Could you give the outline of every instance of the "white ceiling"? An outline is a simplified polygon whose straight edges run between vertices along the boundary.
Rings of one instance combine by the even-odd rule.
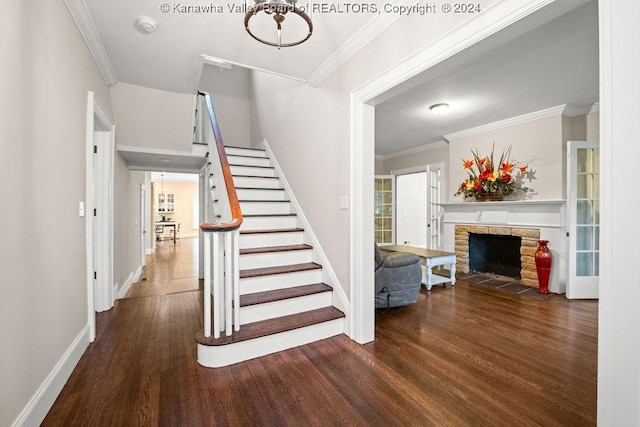
[[[383,156],[442,141],[446,135],[489,123],[565,104],[575,107],[590,107],[598,101],[598,30],[597,1],[591,2],[521,35],[518,27],[526,29],[539,17],[532,16],[452,57],[397,87],[377,100],[376,111],[376,154]],[[450,103],[450,109],[446,116],[435,116],[428,108],[435,103]]]
[[[592,1],[562,16],[557,16],[587,2],[587,0],[561,0],[550,5],[402,84],[376,99],[376,154],[388,155],[443,140],[445,135],[488,123],[564,104],[581,107],[590,105],[598,101],[598,43],[597,0]],[[195,93],[200,79],[203,53],[232,63],[312,82],[328,72],[336,57],[346,57],[361,45],[353,40],[368,40],[399,17],[388,14],[346,13],[320,13],[313,16],[314,32],[310,40],[296,47],[278,49],[256,42],[244,30],[244,13],[228,10],[229,6],[244,2],[167,2],[171,10],[167,13],[160,12],[161,0],[84,0],[114,73],[116,81],[175,92]],[[174,168],[166,168],[167,155],[154,158],[133,152],[121,154],[129,162],[139,163],[143,170],[193,171],[194,164],[180,165],[181,160],[191,162],[195,159],[172,158]],[[218,13],[181,13],[174,5],[221,4],[225,9]],[[136,17],[146,15],[157,21],[157,32],[145,35],[135,29]],[[428,106],[441,102],[450,103],[451,113],[438,118],[429,112]],[[416,0],[401,0],[393,3],[416,4]],[[69,3],[77,3],[83,0],[65,0]],[[328,4],[346,4],[329,0]],[[380,6],[388,1],[376,0]]]
[[[244,1],[215,2],[180,2],[153,0],[85,0],[118,81],[175,92],[194,93],[202,64],[201,55],[205,54],[231,62],[303,80],[307,80],[323,63],[369,21],[372,21],[367,28],[387,25],[398,17],[390,14],[349,13],[313,13],[314,33],[303,45],[279,49],[255,41],[244,29],[244,13],[228,8],[244,5]],[[135,21],[140,16],[149,16],[157,22],[157,30],[150,34],[143,34],[135,28]],[[219,5],[224,11],[213,13],[183,13],[178,6],[186,5]],[[282,31],[293,27],[296,22],[295,18],[287,16]],[[160,9],[163,4],[169,5],[169,12],[163,13]],[[368,3],[386,3],[382,0],[369,0]],[[344,2],[327,2],[345,5]]]

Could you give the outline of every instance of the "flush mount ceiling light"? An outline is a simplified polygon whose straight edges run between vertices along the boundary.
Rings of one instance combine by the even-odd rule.
[[[303,6],[298,5],[298,0],[247,0],[248,9],[244,21],[246,31],[256,40],[267,45],[280,48],[299,45],[309,39],[313,31],[312,17],[304,11],[313,9],[311,0]],[[282,27],[287,16],[293,18],[287,22],[286,32]],[[269,23],[268,17],[272,18],[275,23],[275,32],[273,22]]]
[[[446,113],[449,108],[449,104],[445,103],[439,103],[431,106],[430,109],[435,115],[440,116],[446,114]]]
[[[145,34],[149,34],[155,31],[157,27],[157,24],[155,20],[147,16],[139,16],[136,21],[136,27],[141,33]]]

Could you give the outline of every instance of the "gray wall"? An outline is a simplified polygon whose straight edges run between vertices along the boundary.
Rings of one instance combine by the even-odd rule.
[[[225,145],[251,147],[251,102],[250,79],[250,70],[235,65],[231,70],[225,69],[221,70],[217,67],[204,65],[198,90],[207,91],[211,96]]]
[[[5,225],[0,250],[0,406],[0,425],[11,425],[87,324],[87,307],[85,247],[85,218],[79,217],[78,203],[85,199],[85,164],[86,116],[88,91],[93,91],[106,109],[111,110],[110,95],[98,70],[63,2],[26,0],[2,2],[0,49],[3,57],[0,72],[0,179],[4,184],[1,191],[4,205],[0,212],[0,222]]]

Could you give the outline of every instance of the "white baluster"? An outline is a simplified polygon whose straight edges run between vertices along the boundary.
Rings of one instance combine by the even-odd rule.
[[[214,338],[220,338],[220,303],[221,299],[220,284],[220,277],[219,246],[219,233],[215,232],[213,234],[213,289],[214,307],[215,309],[213,315],[213,328]]]
[[[211,237],[210,233],[206,232],[204,233],[204,299],[203,303],[204,307],[204,337],[211,337]]]
[[[240,331],[240,305],[239,282],[239,229],[237,229],[232,232],[233,240],[232,249],[233,263],[233,285],[234,315],[234,319],[235,331]]]
[[[232,335],[232,321],[233,309],[232,305],[233,301],[233,295],[232,282],[233,278],[232,269],[232,262],[233,258],[232,251],[232,233],[227,233],[224,234],[225,251],[224,249],[225,279],[225,312],[226,316],[225,323],[226,327],[225,332],[227,336]]]

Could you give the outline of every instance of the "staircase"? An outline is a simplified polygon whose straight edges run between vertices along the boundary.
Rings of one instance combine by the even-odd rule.
[[[314,248],[306,243],[305,230],[299,226],[299,221],[270,160],[264,150],[232,147],[225,147],[244,219],[240,232],[239,242],[240,296],[240,331],[228,336],[222,334],[219,338],[205,337],[201,331],[196,338],[198,345],[198,363],[208,367],[221,367],[291,348],[344,333],[344,313],[333,306],[333,288],[322,282],[322,265],[313,261],[319,259],[314,253]]]

